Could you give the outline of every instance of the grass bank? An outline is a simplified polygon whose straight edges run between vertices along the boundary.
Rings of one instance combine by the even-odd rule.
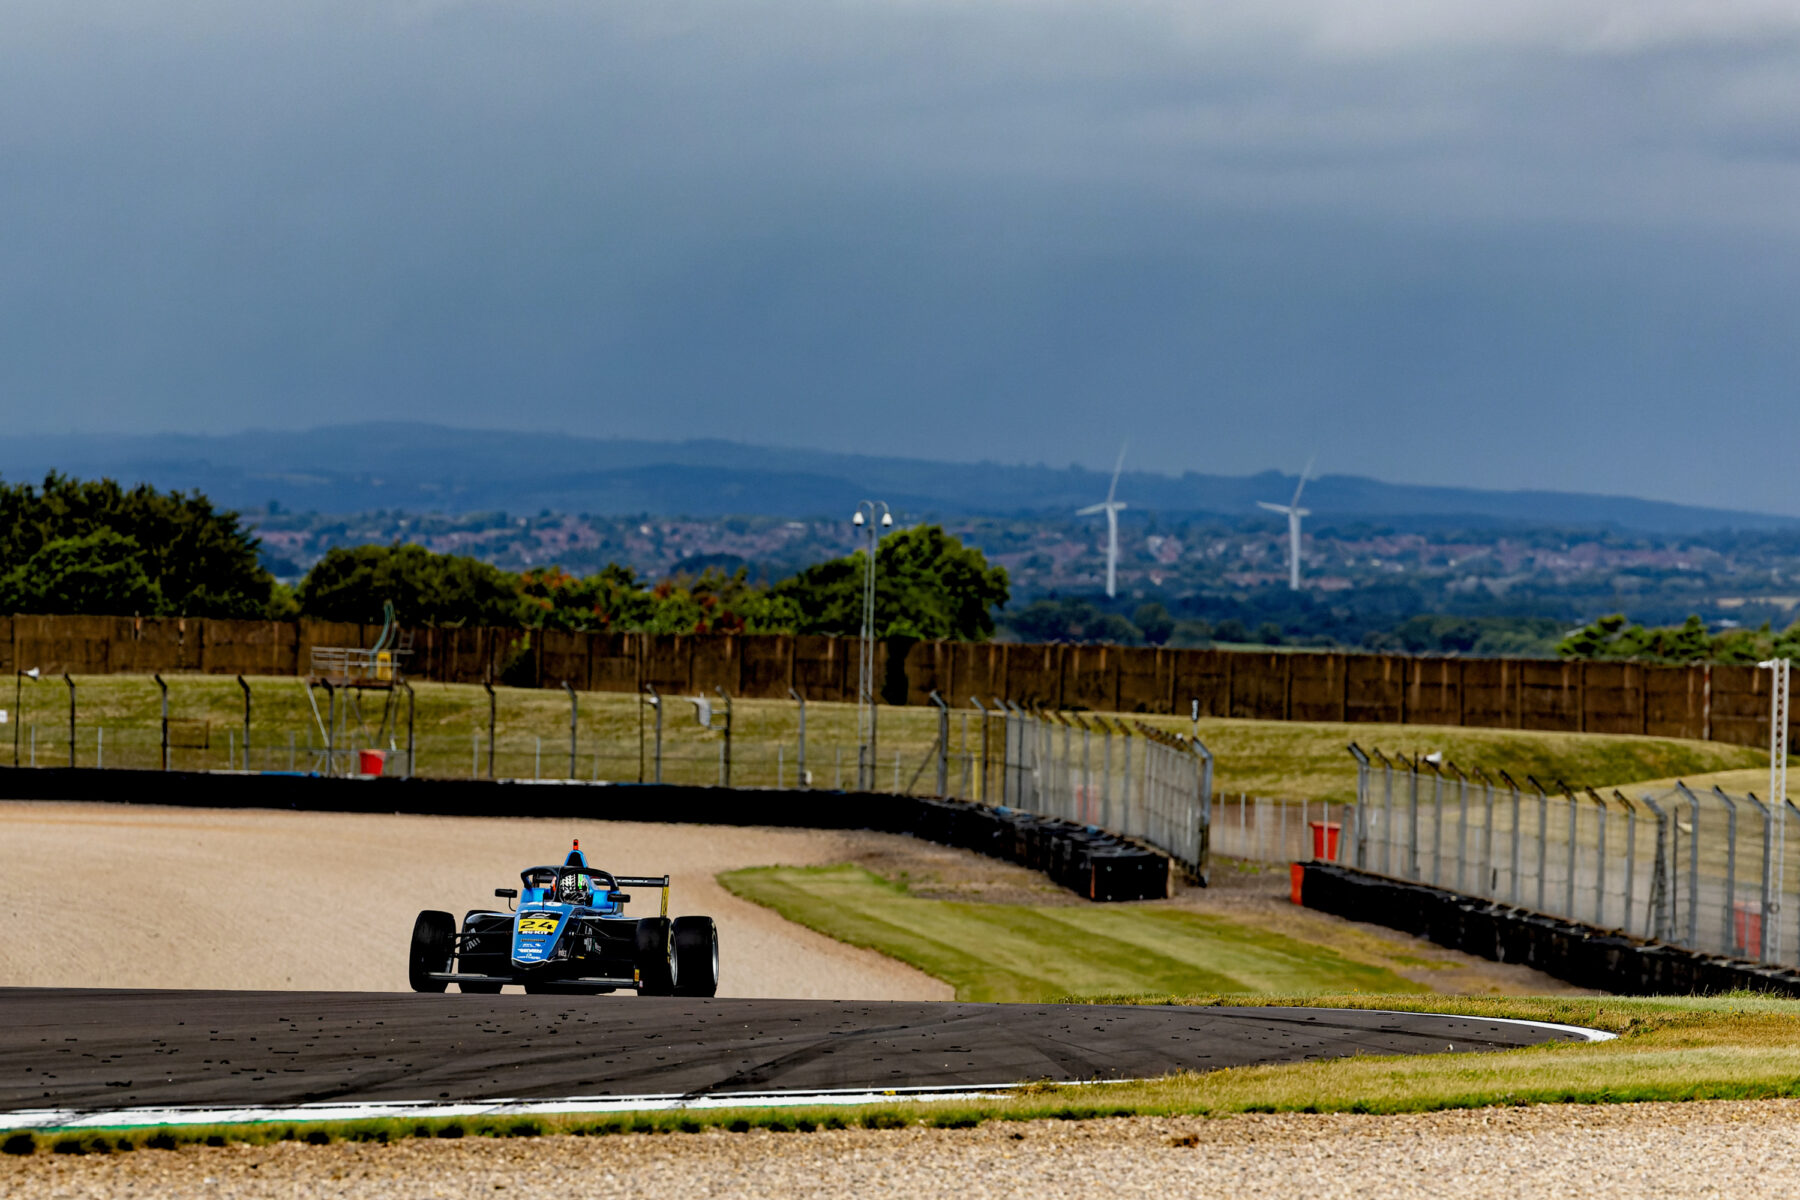
[[[828,1128],[968,1127],[989,1120],[1082,1119],[1137,1115],[1227,1116],[1247,1112],[1329,1112],[1394,1113],[1505,1105],[1723,1099],[1767,1099],[1800,1096],[1800,1002],[1747,996],[1680,999],[1456,999],[1359,995],[1297,997],[1186,997],[1176,1004],[1285,1004],[1439,1011],[1585,1025],[1619,1034],[1605,1043],[1554,1044],[1498,1053],[1343,1059],[1181,1074],[1146,1081],[1030,1086],[996,1098],[886,1103],[854,1108],[680,1110],[595,1117],[571,1115],[209,1126],[12,1133],[0,1142],[5,1153],[107,1153],[192,1145],[343,1140],[384,1142],[413,1137],[441,1138],[699,1132],[706,1129],[800,1131]]]
[[[1350,740],[1396,752],[1440,752],[1460,763],[1608,787],[1640,780],[1750,768],[1766,762],[1766,755],[1744,747],[1672,739],[1438,727],[1204,720],[1199,733],[1218,757],[1216,784],[1222,792],[1340,802],[1354,795],[1354,771],[1344,745]],[[154,766],[160,759],[160,692],[148,675],[76,676],[75,760],[79,765]],[[503,776],[561,778],[570,775],[570,704],[557,690],[496,688],[497,773]],[[420,774],[463,776],[486,773],[488,696],[479,686],[418,683],[414,728]],[[197,675],[168,675],[170,714],[177,726],[173,762],[179,768],[222,768],[242,757],[243,696],[234,678]],[[640,771],[640,717],[646,757],[653,732],[651,713],[629,694],[580,694],[573,773],[580,778],[636,780]],[[253,767],[310,769],[321,742],[303,682],[291,677],[251,678]],[[796,705],[774,701],[737,701],[734,707],[732,781],[740,786],[795,782],[799,731]],[[880,712],[880,785],[935,787],[935,771],[922,771],[938,732],[935,711],[888,707]],[[665,780],[688,783],[718,782],[721,730],[700,728],[690,702],[669,696],[664,715]],[[22,687],[22,753],[44,766],[69,762],[69,695],[61,679],[48,678]],[[808,765],[816,787],[854,778],[857,738],[854,705],[808,704]],[[953,753],[980,754],[980,725],[970,714],[955,713],[950,727]],[[382,694],[370,692],[362,710],[370,734],[379,726]],[[1187,731],[1191,723],[1171,718],[1141,718],[1164,728]],[[403,720],[395,737],[404,744]]]
[[[1147,994],[1429,992],[1385,967],[1344,955],[1331,947],[1214,915],[1155,905],[1034,906],[927,899],[857,866],[752,868],[722,874],[719,881],[732,892],[832,938],[879,951],[952,984],[960,1001],[1039,1002],[1067,996],[1131,996]]]

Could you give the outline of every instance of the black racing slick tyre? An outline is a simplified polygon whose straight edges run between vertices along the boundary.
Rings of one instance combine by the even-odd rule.
[[[678,978],[678,965],[676,960],[672,922],[665,917],[640,919],[636,927],[634,962],[640,981],[640,995],[668,996],[675,994]]]
[[[675,995],[708,998],[716,995],[719,981],[719,946],[716,925],[712,918],[704,916],[677,917],[673,922],[673,936],[677,969]]]
[[[447,988],[447,982],[428,978],[432,973],[449,973],[454,955],[455,919],[447,912],[426,910],[420,913],[416,919],[412,935],[409,958],[409,983],[415,992],[443,993]]]
[[[461,971],[467,973],[497,975],[504,974],[508,957],[504,948],[507,940],[504,931],[491,931],[484,935],[471,934],[478,926],[479,909],[465,915],[463,948],[459,965]],[[465,994],[498,994],[502,988],[502,983],[458,982],[459,990]]]

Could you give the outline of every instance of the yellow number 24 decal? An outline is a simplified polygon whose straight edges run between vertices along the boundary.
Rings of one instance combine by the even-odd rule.
[[[533,917],[521,919],[518,926],[520,933],[553,933],[557,927],[558,921],[555,917]]]

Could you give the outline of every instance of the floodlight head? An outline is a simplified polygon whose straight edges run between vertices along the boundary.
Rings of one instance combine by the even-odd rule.
[[[865,523],[864,513],[859,509],[853,517],[853,525],[860,527]]]
[[[880,523],[882,527],[887,528],[893,526],[893,520],[891,513],[884,511]]]

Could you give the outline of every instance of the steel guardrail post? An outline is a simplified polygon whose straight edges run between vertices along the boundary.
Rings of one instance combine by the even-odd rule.
[[[937,795],[941,798],[948,798],[949,758],[949,707],[935,688],[929,692],[928,699],[938,710],[938,750]]]
[[[165,771],[169,770],[168,703],[168,687],[158,672],[152,676],[160,691],[160,744],[161,770]]]
[[[1371,765],[1368,755],[1353,741],[1347,747],[1357,765],[1357,841],[1356,864],[1359,868],[1364,866],[1367,832],[1366,814],[1369,802]],[[1305,818],[1305,802],[1303,797],[1301,837],[1305,838],[1308,834]]]
[[[404,778],[411,779],[415,777],[416,769],[416,748],[415,733],[416,695],[412,686],[408,680],[402,679],[397,683],[407,694],[407,728],[406,771]]]
[[[1533,775],[1527,775],[1527,781],[1537,793],[1539,804],[1536,905],[1536,911],[1543,912],[1546,908],[1548,800],[1545,788]]]
[[[1725,902],[1722,906],[1722,939],[1726,953],[1738,954],[1744,950],[1736,936],[1735,919],[1737,904],[1735,888],[1735,876],[1737,841],[1737,804],[1720,786],[1716,785],[1711,790],[1727,808],[1727,860]]]
[[[1505,771],[1501,770],[1498,774],[1508,787],[1510,794],[1510,818],[1511,822],[1510,853],[1510,902],[1515,905],[1520,903],[1520,885],[1522,833],[1520,826],[1521,816],[1521,790],[1517,782]]]
[[[1697,796],[1679,779],[1674,786],[1689,804],[1691,825],[1688,838],[1689,864],[1688,943],[1690,948],[1699,949],[1698,933],[1700,809]],[[1675,827],[1679,831],[1678,820]]]
[[[1567,868],[1565,884],[1565,903],[1563,915],[1572,920],[1576,919],[1575,903],[1578,824],[1578,804],[1571,786],[1559,779],[1556,784],[1562,791],[1569,806]]]
[[[1605,889],[1607,858],[1607,834],[1608,814],[1604,799],[1591,786],[1583,789],[1596,802],[1598,813],[1597,850],[1597,874],[1595,916],[1595,924],[1604,927]]]
[[[570,740],[568,778],[572,780],[576,778],[577,771],[579,706],[577,694],[569,680],[562,680],[562,687],[568,695],[570,703]]]
[[[244,704],[243,726],[244,768],[247,771],[251,769],[252,696],[250,687],[242,674],[237,674],[236,680],[243,694]]]
[[[971,694],[970,701],[979,714],[981,726],[981,764],[978,783],[975,789],[976,795],[971,798],[980,803],[990,804],[991,736],[988,710],[976,695]]]
[[[497,700],[492,681],[491,668],[483,683],[489,702],[487,777],[490,781],[495,779],[496,737],[497,725]]]
[[[715,685],[715,689],[724,702],[725,712],[722,747],[722,786],[731,787],[733,718],[733,707],[732,698],[721,685]],[[874,747],[873,721],[871,718],[870,747]],[[870,790],[873,790],[874,776],[871,772]]]
[[[1773,858],[1773,811],[1752,792],[1747,792],[1746,797],[1758,810],[1763,819],[1763,853],[1760,903],[1761,917],[1759,921],[1757,955],[1759,961],[1769,961],[1772,898],[1771,893]]]
[[[75,682],[68,673],[64,672],[62,677],[68,689],[69,709],[69,766],[72,770],[76,765],[77,731],[77,699]]]
[[[806,767],[806,705],[804,696],[796,687],[788,687],[788,695],[798,703],[797,777],[799,786],[803,788],[811,786]]]
[[[1626,814],[1626,868],[1623,903],[1624,909],[1621,928],[1630,933],[1634,895],[1636,825],[1637,821],[1635,808],[1620,790],[1614,788],[1613,795],[1623,806]]]

